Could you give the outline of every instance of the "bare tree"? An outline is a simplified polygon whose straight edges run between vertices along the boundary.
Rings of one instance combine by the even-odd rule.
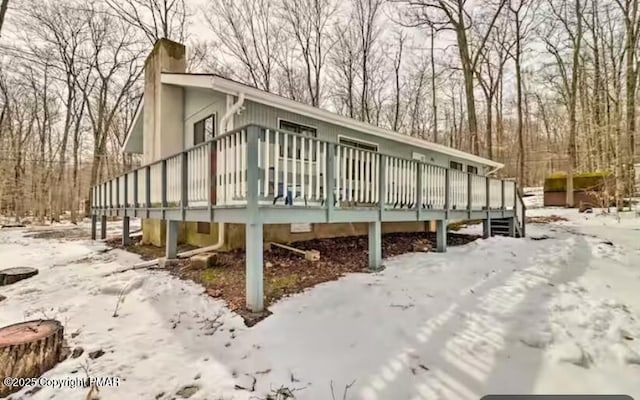
[[[626,161],[628,163],[623,172],[624,177],[629,189],[633,188],[633,171],[634,152],[636,149],[635,139],[636,129],[636,102],[638,79],[638,70],[640,67],[640,60],[638,60],[637,54],[640,36],[640,5],[638,0],[615,0],[618,5],[623,11],[623,18],[625,30],[625,42],[626,64],[625,78],[626,84],[626,131],[628,144]]]
[[[500,83],[503,79],[504,69],[507,59],[507,55],[512,45],[509,41],[507,29],[507,20],[503,18],[497,25],[490,38],[479,62],[476,73],[479,82],[485,97],[486,107],[486,133],[485,137],[487,153],[488,158],[493,158],[493,104],[499,88]]]
[[[82,93],[86,106],[87,115],[91,126],[93,145],[93,150],[90,180],[91,187],[96,184],[100,171],[105,169],[107,158],[107,141],[118,113],[122,111],[123,106],[142,72],[142,56],[144,52],[136,38],[131,31],[131,26],[116,19],[105,13],[101,13],[96,10],[88,10],[88,24],[90,35],[90,52],[84,61],[87,67],[88,79],[90,83]],[[92,198],[90,188],[88,198]]]
[[[283,0],[282,9],[282,17],[287,23],[287,28],[293,36],[302,56],[304,67],[305,85],[307,89],[311,105],[320,106],[322,94],[321,90],[322,74],[327,55],[333,44],[331,38],[328,34],[332,21],[337,9],[337,3],[330,0]]]
[[[396,51],[393,61],[394,79],[395,84],[394,87],[394,107],[392,128],[395,132],[399,130],[401,123],[401,96],[402,92],[401,77],[402,60],[406,35],[399,31],[397,38],[397,42],[395,43]],[[411,134],[415,134],[414,132],[410,132]]]
[[[577,128],[576,113],[576,106],[577,102],[580,54],[583,36],[583,15],[586,3],[576,0],[573,9],[567,2],[557,2],[553,0],[548,0],[549,9],[555,20],[559,26],[551,26],[549,30],[545,31],[542,38],[546,45],[547,50],[552,54],[556,62],[556,73],[560,80],[562,92],[569,117],[569,135],[567,147],[568,158],[566,192],[567,196],[566,202],[569,207],[574,206],[573,185],[573,178],[576,165],[576,132]],[[570,57],[569,62],[565,57],[567,53]]]
[[[189,11],[185,0],[106,0],[107,5],[130,25],[137,27],[142,31],[152,45],[159,39],[165,38],[180,42],[184,42],[186,38],[187,21],[189,17]]]
[[[83,11],[79,11],[60,6],[56,3],[48,3],[32,2],[27,11],[27,19],[24,25],[29,26],[29,21],[34,21],[35,25],[28,30],[30,38],[25,38],[34,54],[43,56],[42,51],[55,53],[55,57],[51,57],[51,66],[54,71],[62,73],[62,80],[63,86],[59,91],[65,114],[61,134],[59,138],[60,144],[55,183],[53,187],[53,207],[51,211],[51,218],[58,221],[63,208],[64,201],[69,192],[62,183],[66,175],[67,147],[73,127],[79,125],[77,119],[82,118],[82,111],[78,112],[78,103],[85,103],[78,91],[85,90],[85,87],[78,88],[77,82],[81,66],[79,62],[83,44],[88,38],[86,34],[87,22]],[[37,43],[31,43],[28,39],[35,37],[41,40]],[[75,168],[72,175],[77,178],[77,172]],[[78,187],[75,179],[73,188]],[[78,208],[72,206],[72,213]],[[72,219],[75,223],[75,214]],[[85,106],[80,106],[81,111]]]
[[[361,90],[360,103],[361,107],[359,116],[362,121],[371,122],[369,98],[370,94],[371,77],[375,54],[375,47],[380,31],[378,20],[384,0],[352,0],[352,9],[353,7],[352,20],[356,26],[360,43],[359,51],[360,55]]]
[[[466,97],[468,127],[471,138],[473,154],[479,154],[479,141],[474,89],[474,77],[480,58],[490,34],[493,29],[497,19],[508,0],[500,0],[492,8],[488,6],[486,12],[490,13],[486,19],[488,22],[479,42],[474,46],[469,42],[468,32],[474,24],[466,0],[419,0],[406,2],[408,6],[405,23],[414,26],[428,25],[433,27],[437,30],[452,30],[455,34],[458,48],[460,65],[462,70]]]
[[[229,0],[211,0],[205,12],[207,22],[211,30],[216,36],[223,50],[232,57],[234,62],[239,63],[240,71],[234,73],[236,77],[266,91],[272,91],[278,53],[282,45],[282,29],[281,24],[276,23],[274,5],[268,0],[248,0],[240,2]]]
[[[359,56],[357,40],[355,30],[347,21],[336,25],[334,36],[336,39],[336,45],[330,58],[333,69],[333,81],[334,83],[333,96],[337,101],[336,108],[353,119],[356,115],[356,103],[355,98],[357,67],[359,60]]]
[[[433,121],[433,141],[437,144],[439,140],[438,133],[438,115],[437,98],[436,81],[435,58],[435,45],[436,29],[432,24],[430,27],[430,54],[431,76],[431,94]]]
[[[509,7],[509,14],[512,20],[513,33],[514,39],[514,48],[506,49],[513,60],[515,65],[517,100],[517,128],[518,150],[519,163],[518,164],[518,175],[519,181],[524,183],[525,175],[525,149],[524,140],[523,101],[523,86],[522,59],[525,45],[524,43],[528,36],[534,20],[530,18],[530,13],[534,12],[531,0],[510,0]]]

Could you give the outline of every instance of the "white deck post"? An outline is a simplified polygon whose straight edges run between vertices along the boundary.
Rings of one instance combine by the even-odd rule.
[[[373,222],[369,222],[368,227],[368,246],[369,270],[379,270],[382,265],[382,248],[381,244],[382,240],[381,221],[375,221]]]
[[[130,217],[128,216],[124,216],[123,218],[122,239],[122,244],[123,246],[127,246],[130,242]]]
[[[247,223],[245,228],[246,266],[246,307],[253,312],[259,312],[264,309],[263,266],[263,226],[260,216],[258,207],[259,185],[259,172],[258,163],[259,141],[260,129],[255,127],[249,127],[247,133]],[[293,156],[295,159],[295,152]]]
[[[447,220],[437,220],[436,226],[437,226],[436,232],[437,252],[446,252],[447,242]]]
[[[166,223],[166,259],[168,260],[177,258],[177,249],[178,235],[179,221],[167,220]]]

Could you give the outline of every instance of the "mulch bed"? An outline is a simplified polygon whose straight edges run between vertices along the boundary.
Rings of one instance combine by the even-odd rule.
[[[321,283],[335,280],[347,273],[360,272],[368,272],[368,240],[366,236],[356,236],[330,239],[318,239],[290,244],[295,248],[303,250],[318,250],[322,256],[318,262],[307,261],[301,256],[277,247],[272,247],[264,252],[264,280],[265,308],[284,297],[297,293]],[[223,299],[231,310],[243,316],[247,325],[251,326],[270,314],[267,312],[255,315],[245,308],[245,254],[243,250],[217,253],[214,267],[197,269],[187,260],[168,266],[169,272],[182,279],[188,279],[200,284],[210,296]],[[383,235],[382,249],[384,258],[417,251],[426,247],[435,247],[436,238],[435,233],[420,232],[416,233],[393,233]],[[152,259],[164,256],[164,248],[137,244],[128,245],[126,249],[141,255],[143,259]],[[480,236],[458,234],[449,232],[447,241],[449,246],[463,245],[476,240]],[[122,248],[119,239],[107,243],[115,248]],[[178,252],[194,249],[193,247],[181,245]]]

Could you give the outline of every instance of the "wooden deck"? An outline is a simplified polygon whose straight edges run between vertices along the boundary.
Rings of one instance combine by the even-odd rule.
[[[95,239],[96,217],[122,216],[127,226],[129,217],[136,217],[166,220],[168,229],[167,257],[175,257],[174,232],[179,221],[190,221],[246,224],[247,272],[247,306],[254,311],[262,309],[262,229],[264,224],[364,222],[369,224],[369,267],[376,270],[381,264],[381,222],[438,221],[438,251],[446,251],[446,222],[453,220],[483,219],[488,228],[492,219],[510,220],[511,235],[522,237],[525,233],[525,208],[514,181],[485,177],[409,159],[405,159],[325,141],[280,130],[251,125],[228,132],[202,144],[129,172],[94,187],[92,203],[92,232]]]

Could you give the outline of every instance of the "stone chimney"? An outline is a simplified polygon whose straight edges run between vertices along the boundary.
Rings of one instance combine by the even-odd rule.
[[[144,163],[148,163],[168,156],[179,151],[184,148],[184,89],[178,86],[161,84],[161,72],[178,73],[186,73],[186,49],[184,45],[167,39],[160,39],[155,44],[145,63],[143,131],[143,147]]]

